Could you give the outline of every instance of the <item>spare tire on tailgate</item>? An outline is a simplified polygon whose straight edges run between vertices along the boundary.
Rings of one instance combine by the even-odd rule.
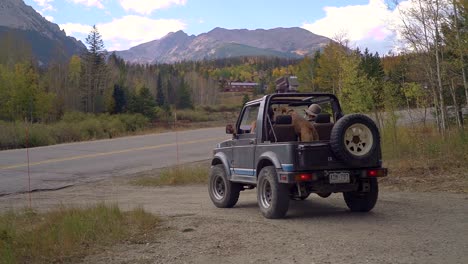
[[[373,120],[367,116],[362,114],[349,114],[339,119],[332,130],[330,138],[330,143],[332,151],[339,159],[352,166],[366,166],[375,159],[375,156],[380,154],[380,137],[378,129]]]

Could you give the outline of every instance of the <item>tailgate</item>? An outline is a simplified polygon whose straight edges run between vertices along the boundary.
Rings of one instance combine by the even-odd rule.
[[[339,169],[360,168],[357,166],[353,166],[345,163],[341,161],[334,155],[328,142],[316,142],[312,143],[302,143],[297,144],[296,154],[296,158],[297,164],[296,170],[300,171],[309,170],[322,170]],[[376,162],[369,163],[367,167],[375,167],[380,165],[377,158]]]

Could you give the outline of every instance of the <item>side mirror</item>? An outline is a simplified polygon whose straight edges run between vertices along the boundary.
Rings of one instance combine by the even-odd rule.
[[[227,126],[226,124],[226,134],[234,134],[234,128],[232,124],[228,124]]]

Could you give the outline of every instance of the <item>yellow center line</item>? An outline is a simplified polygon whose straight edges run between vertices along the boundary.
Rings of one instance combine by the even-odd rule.
[[[175,143],[169,143],[171,144],[166,144],[150,146],[134,148],[129,149],[98,153],[83,155],[74,156],[63,158],[51,159],[43,161],[30,163],[29,166],[32,166],[45,164],[58,162],[76,160],[81,159],[98,157],[124,153],[136,151],[149,150],[178,145]],[[220,137],[218,138],[213,138],[198,140],[179,142],[178,144],[181,145],[199,143],[212,141],[219,140],[225,140],[225,137]],[[23,164],[18,164],[0,167],[0,169],[13,169],[22,167],[26,167],[29,165],[26,163],[21,163]]]

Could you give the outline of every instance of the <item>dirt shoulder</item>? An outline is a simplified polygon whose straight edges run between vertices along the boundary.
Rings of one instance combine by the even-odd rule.
[[[100,202],[116,203],[123,209],[131,209],[139,206],[161,217],[163,221],[162,227],[143,240],[121,243],[85,258],[82,263],[292,263],[465,263],[468,259],[467,247],[468,225],[466,221],[468,195],[441,192],[392,191],[391,181],[383,182],[379,200],[375,209],[370,214],[355,214],[349,212],[340,194],[334,194],[326,200],[314,195],[305,201],[291,201],[290,208],[286,219],[273,221],[262,217],[257,207],[255,190],[241,192],[239,203],[232,209],[221,209],[214,207],[209,199],[206,185],[168,187],[140,187],[129,184],[130,180],[143,175],[139,174],[76,186],[62,190],[32,194],[32,205],[39,210],[47,210],[61,204],[88,205]],[[25,207],[28,203],[28,194],[0,197],[0,210]],[[145,174],[154,175],[156,170]]]

